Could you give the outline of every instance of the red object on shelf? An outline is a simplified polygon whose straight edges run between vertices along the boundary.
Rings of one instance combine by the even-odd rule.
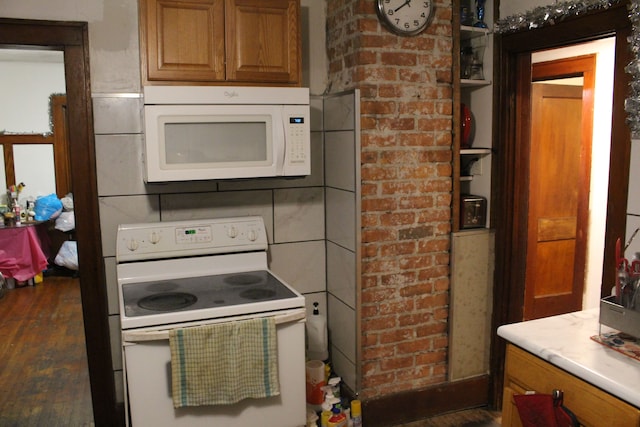
[[[472,121],[471,112],[469,108],[463,103],[461,105],[461,139],[460,143],[462,148],[471,148],[471,141],[470,139],[472,127]]]

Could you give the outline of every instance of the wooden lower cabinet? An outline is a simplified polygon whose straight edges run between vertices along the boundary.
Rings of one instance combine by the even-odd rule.
[[[511,426],[518,427],[522,426],[513,398],[514,394],[522,394],[528,391],[550,394],[554,388],[564,391],[564,405],[576,415],[580,423],[587,427],[598,427],[602,426],[615,427],[640,426],[640,409],[626,403],[606,392],[597,388],[574,376],[527,352],[511,344],[507,345],[502,415],[502,426]]]

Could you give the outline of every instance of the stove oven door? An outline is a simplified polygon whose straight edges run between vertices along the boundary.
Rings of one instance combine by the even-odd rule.
[[[257,425],[265,427],[294,427],[304,425],[306,417],[305,381],[304,308],[283,312],[287,314],[269,314],[276,316],[276,325],[279,380],[281,394],[275,397],[260,399],[246,399],[232,405],[205,406],[174,409],[171,394],[171,361],[168,330],[123,330],[124,366],[128,397],[129,419],[133,427],[146,426],[160,427],[165,426],[232,426],[243,427]],[[244,319],[240,318],[207,321],[206,324]]]

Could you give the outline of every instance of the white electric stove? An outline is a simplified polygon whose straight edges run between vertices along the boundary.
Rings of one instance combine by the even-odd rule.
[[[268,245],[265,225],[262,217],[245,217],[119,225],[116,248],[117,276],[122,334],[124,368],[127,390],[129,420],[134,427],[150,425],[159,426],[206,425],[243,426],[255,424],[276,427],[298,426],[305,423],[304,321],[305,317],[304,298],[301,294],[268,269],[267,256]],[[234,321],[265,316],[276,317],[279,375],[281,396],[265,399],[246,399],[233,405],[173,409],[167,367],[170,362],[168,331],[173,328]]]

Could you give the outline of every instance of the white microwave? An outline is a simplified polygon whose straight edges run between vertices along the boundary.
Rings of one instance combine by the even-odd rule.
[[[144,90],[145,164],[145,182],[159,182],[290,176],[310,175],[310,123],[309,90],[304,88],[262,87],[181,86],[145,86]]]

